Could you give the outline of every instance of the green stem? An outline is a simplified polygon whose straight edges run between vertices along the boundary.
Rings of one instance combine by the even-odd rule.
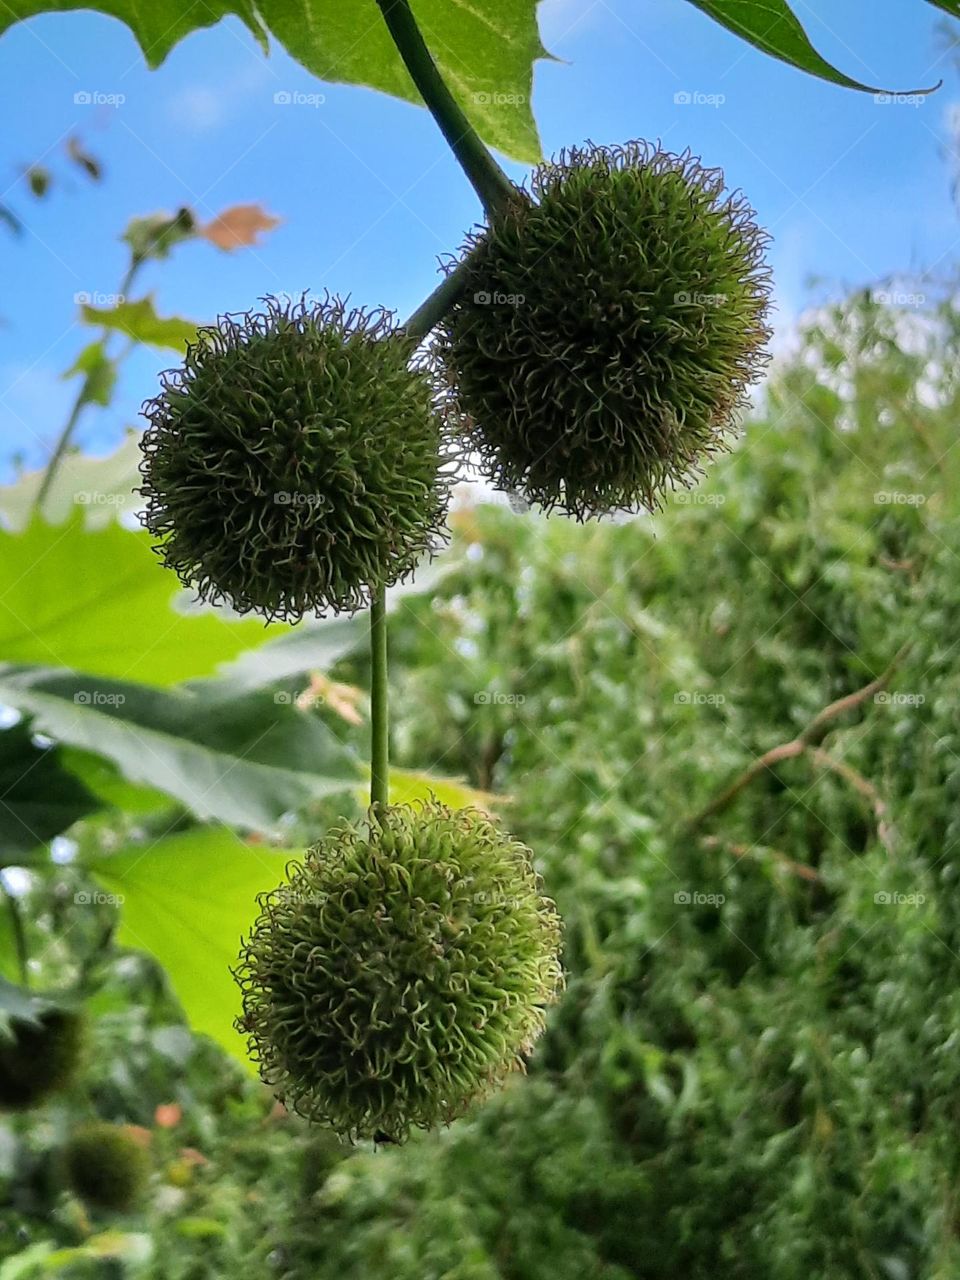
[[[466,258],[449,274],[411,315],[403,326],[406,333],[417,342],[421,342],[441,320],[463,290],[466,273],[465,268]]]
[[[388,702],[387,635],[385,592],[382,588],[372,599],[370,613],[371,669],[371,772],[370,801],[372,807],[384,808],[389,802],[389,741]]]
[[[88,375],[83,380],[72,407],[49,460],[32,507],[34,512],[40,512],[47,497],[52,484],[70,444],[79,419],[88,401],[90,379]],[[117,291],[123,299],[128,295],[136,275],[145,258],[141,255],[134,255]],[[109,337],[109,331],[104,328],[103,333]]]
[[[484,145],[444,81],[428,48],[407,0],[376,0],[395,44],[416,87],[489,215],[493,214],[515,198],[515,187]]]

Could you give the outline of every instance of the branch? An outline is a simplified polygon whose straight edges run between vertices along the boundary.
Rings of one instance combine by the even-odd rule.
[[[844,761],[838,760],[820,748],[812,748],[810,754],[815,764],[832,771],[842,778],[855,790],[868,801],[873,811],[876,822],[878,837],[888,853],[893,854],[894,832],[888,820],[886,803],[874,785],[851,766]]]
[[[443,79],[425,41],[407,0],[376,0],[394,43],[416,87],[489,215],[493,214],[515,199],[516,189],[482,142]]]
[[[751,763],[741,774],[691,819],[685,828],[688,833],[695,831],[710,817],[724,810],[759,775],[784,760],[797,758],[809,750],[814,750],[830,730],[834,721],[843,714],[859,707],[887,685],[908,651],[910,645],[904,645],[883,674],[859,690],[836,700],[820,711],[795,738],[770,749]]]
[[[466,259],[463,260],[446,277],[415,311],[411,315],[403,326],[405,332],[419,344],[441,320],[462,292],[466,275]]]
[[[62,429],[46,468],[32,506],[32,511],[40,515],[54,479],[64,458],[83,410],[89,402],[88,393],[92,377],[87,373],[81,384],[66,422]],[[138,271],[146,259],[146,255],[134,253],[118,290],[118,296],[124,298],[128,295]],[[102,332],[104,340],[110,336],[110,331],[103,327]]]
[[[813,746],[819,744],[828,731],[831,722],[846,711],[855,709],[871,698],[876,693],[884,689],[903,660],[911,645],[905,644],[898,652],[883,674],[859,690],[835,701],[819,712],[801,733],[798,740],[805,746]]]
[[[746,857],[757,857],[765,853],[774,859],[790,873],[811,883],[821,883],[821,877],[815,869],[807,865],[796,861],[777,849],[765,846],[751,846],[727,841],[715,836],[705,836],[701,839],[706,848],[715,849],[725,849],[739,858]]]

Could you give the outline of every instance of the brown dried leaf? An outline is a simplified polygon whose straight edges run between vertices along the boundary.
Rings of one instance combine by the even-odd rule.
[[[280,224],[280,219],[268,214],[259,204],[231,206],[200,229],[199,234],[222,250],[229,251],[256,244],[258,235],[271,230]]]

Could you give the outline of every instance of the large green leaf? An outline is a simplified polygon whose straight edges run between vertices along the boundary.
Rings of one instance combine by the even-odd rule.
[[[305,620],[292,629],[241,655],[233,661],[220,667],[217,674],[218,684],[228,680],[234,692],[259,688],[291,679],[299,687],[286,690],[291,694],[299,693],[308,682],[295,679],[313,671],[326,672],[340,659],[368,642],[369,613],[364,611],[358,614],[319,620]],[[387,594],[387,611],[392,613],[406,596],[430,593],[441,579],[458,564],[458,557],[448,554],[435,560],[420,564],[412,578],[392,587]]]
[[[242,1038],[232,1025],[240,1010],[239,991],[229,971],[237,962],[240,940],[257,916],[256,895],[274,888],[282,880],[285,865],[297,852],[250,845],[223,829],[202,828],[142,846],[128,848],[97,863],[91,870],[106,891],[122,898],[119,938],[122,944],[149,952],[163,966],[193,1028],[208,1035],[251,1070]]]
[[[235,660],[221,668],[219,676],[230,683],[234,691],[252,690],[287,680],[294,681],[299,687],[286,691],[291,694],[298,693],[305,687],[304,673],[315,670],[326,671],[342,657],[366,642],[369,626],[366,614],[311,622],[305,621],[286,633],[242,654]],[[201,689],[201,681],[195,686]]]
[[[200,7],[185,0],[157,0],[147,5],[128,0],[15,0],[1,6],[0,29],[38,13],[92,7],[125,21],[137,37],[149,64],[156,67],[181,38],[230,14],[238,15],[263,40],[266,27],[294,57],[323,80],[366,85],[414,102],[420,99],[391,41],[375,0],[264,0],[256,6],[245,0],[208,0]],[[520,160],[536,161],[541,154],[530,103],[533,61],[545,55],[537,29],[535,0],[413,0],[413,9],[439,67],[466,112],[487,142]],[[275,98],[279,110],[294,99],[281,91]]]
[[[816,76],[842,86],[875,93],[885,91],[851,78],[840,71],[821,56],[811,43],[803,27],[785,0],[688,0],[714,19],[763,52]],[[911,93],[929,92],[930,88],[903,91]]]
[[[61,764],[59,748],[36,746],[27,722],[21,722],[0,733],[0,866],[19,862],[18,855],[26,854],[63,832],[76,821],[99,807],[99,803],[82,782]]]
[[[79,508],[67,523],[55,527],[36,519],[21,533],[0,532],[0,660],[70,667],[94,674],[162,685],[212,673],[219,664],[287,629],[279,625],[267,628],[258,620],[233,618],[219,610],[170,608],[174,598],[189,599],[151,551],[149,536],[113,524],[94,530],[85,527]],[[100,494],[94,489],[83,494],[87,505],[96,505]]]
[[[139,464],[142,456],[137,434],[131,431],[124,443],[111,455],[101,458],[91,458],[79,453],[68,453],[61,462],[45,497],[41,515],[50,523],[59,524],[78,511],[82,512],[87,527],[98,527],[111,523],[117,516],[143,505],[142,500],[133,490],[140,484]],[[29,522],[46,468],[23,474],[14,484],[0,486],[0,514],[4,528],[17,531],[24,529]]]
[[[301,711],[289,702],[277,702],[268,691],[227,698],[183,690],[171,691],[48,668],[0,666],[0,701],[33,716],[35,727],[61,743],[100,754],[115,764],[129,781],[159,790],[177,799],[202,820],[217,820],[240,828],[271,829],[285,813],[356,785],[357,767],[353,758],[319,718]]]

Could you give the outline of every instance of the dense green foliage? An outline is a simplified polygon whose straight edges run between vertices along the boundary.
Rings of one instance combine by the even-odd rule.
[[[957,1141],[960,914],[957,907],[960,690],[956,422],[960,389],[960,314],[900,315],[863,297],[820,319],[799,355],[774,376],[767,405],[701,491],[680,495],[661,516],[601,526],[512,516],[505,508],[462,506],[455,514],[455,567],[428,596],[407,599],[393,619],[394,745],[400,763],[455,774],[503,794],[510,829],[532,848],[565,921],[566,991],[524,1077],[452,1127],[395,1149],[348,1148],[286,1115],[209,1044],[187,1035],[152,967],[131,954],[101,953],[99,994],[89,1003],[93,1062],[82,1095],[5,1125],[0,1150],[9,1255],[1,1280],[44,1275],[60,1248],[59,1276],[101,1277],[90,1232],[107,1224],[46,1191],[40,1172],[76,1111],[150,1127],[154,1183],[142,1210],[126,1219],[119,1269],[133,1280],[185,1280],[209,1275],[310,1280],[611,1280],[721,1277],[742,1280],[952,1280],[960,1268]],[[83,873],[67,866],[30,898],[37,930],[53,932]],[[90,912],[43,963],[68,966],[97,936],[98,913]],[[338,679],[364,684],[364,658],[339,663]],[[129,834],[146,845],[166,827],[141,821]],[[761,755],[795,744],[731,789]]]

